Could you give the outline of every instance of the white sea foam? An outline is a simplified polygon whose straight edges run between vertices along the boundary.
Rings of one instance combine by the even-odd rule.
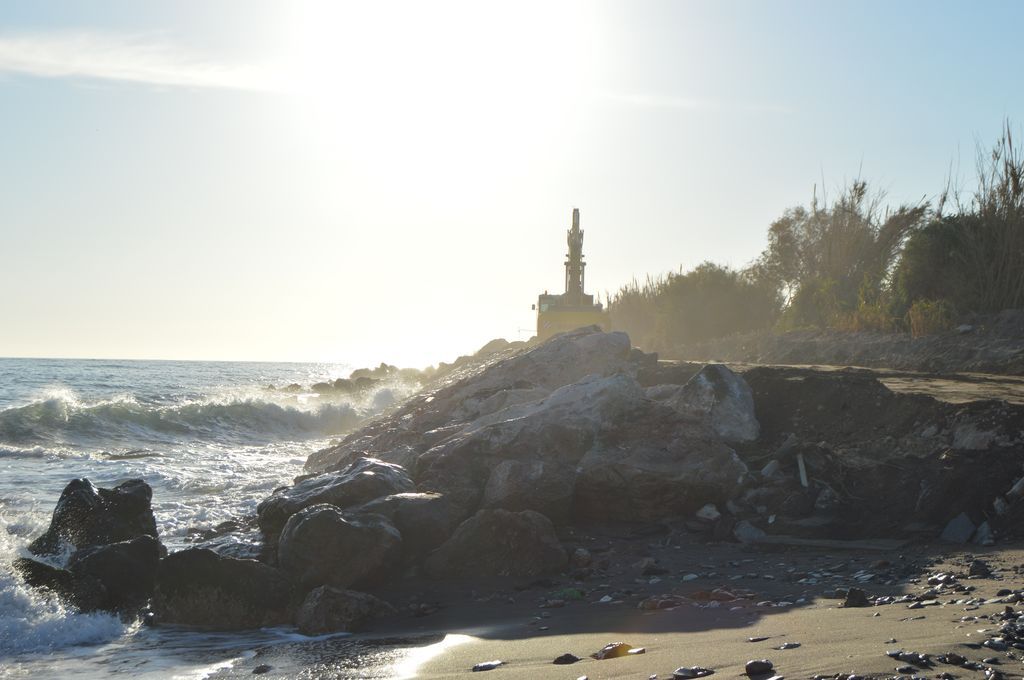
[[[109,642],[130,632],[131,627],[123,623],[115,616],[104,613],[83,614],[70,611],[54,598],[26,586],[14,571],[9,558],[0,561],[0,658],[36,652],[49,652],[71,646]],[[12,535],[6,522],[0,518],[0,554],[6,558],[19,554],[23,547],[21,540]]]

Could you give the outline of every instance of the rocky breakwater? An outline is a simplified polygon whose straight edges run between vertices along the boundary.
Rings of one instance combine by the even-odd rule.
[[[584,329],[462,369],[393,412],[309,459],[306,474],[259,504],[258,521],[266,542],[265,556],[296,586],[299,621],[311,631],[342,626],[323,612],[355,610],[381,614],[389,609],[361,593],[368,590],[386,598],[387,584],[405,573],[443,579],[534,577],[567,569],[570,560],[555,527],[606,521],[650,521],[689,514],[710,503],[724,504],[742,486],[748,470],[732,446],[757,439],[759,431],[751,391],[742,379],[723,366],[707,366],[681,384],[642,385],[640,375],[656,366],[656,357],[632,349],[627,335]]]
[[[392,609],[380,598],[393,580],[409,574],[440,578],[520,578],[560,572],[570,561],[555,528],[563,524],[610,520],[644,521],[689,513],[709,503],[724,503],[740,486],[747,471],[731,444],[758,437],[750,389],[724,366],[709,366],[684,384],[645,387],[637,378],[657,360],[631,348],[627,335],[588,329],[559,336],[534,347],[488,347],[478,360],[466,359],[401,407],[308,460],[308,473],[259,504],[257,521],[265,543],[260,560],[242,559],[197,546],[167,555],[157,535],[149,485],[134,479],[113,489],[98,489],[86,480],[73,480],[58,501],[50,529],[31,546],[36,557],[18,560],[28,583],[51,590],[82,610],[103,609],[162,622],[224,629],[295,623],[304,631],[357,630]]]

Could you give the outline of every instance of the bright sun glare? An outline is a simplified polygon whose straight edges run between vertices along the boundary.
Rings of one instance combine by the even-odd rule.
[[[297,8],[292,23],[288,87],[298,94],[302,129],[325,154],[343,158],[367,180],[387,184],[390,190],[428,200],[487,193],[487,187],[526,171],[531,155],[544,148],[554,135],[564,134],[576,95],[596,71],[592,58],[594,31],[583,6],[530,2],[502,5],[467,1],[435,3],[311,3]]]

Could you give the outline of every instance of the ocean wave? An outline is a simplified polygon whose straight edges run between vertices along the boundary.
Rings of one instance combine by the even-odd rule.
[[[364,409],[346,401],[283,402],[253,395],[191,401],[168,405],[143,404],[128,395],[93,403],[84,403],[65,390],[25,405],[0,410],[0,456],[41,457],[49,454],[46,447],[139,442],[165,443],[192,440],[256,443],[339,435],[356,426],[367,414]]]
[[[0,576],[0,658],[35,652],[51,652],[57,649],[86,644],[108,642],[127,634],[133,627],[106,613],[79,613],[66,609],[56,598],[30,588],[24,584],[11,565],[11,560],[19,551],[12,533],[3,525],[0,529]]]

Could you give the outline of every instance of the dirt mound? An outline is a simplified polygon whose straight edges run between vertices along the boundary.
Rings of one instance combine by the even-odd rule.
[[[1024,460],[1024,407],[994,400],[960,404],[947,403],[924,395],[894,393],[868,371],[849,369],[836,371],[760,366],[742,373],[752,389],[762,433],[758,441],[739,450],[752,470],[761,470],[774,461],[768,475],[762,474],[743,497],[758,522],[775,515],[774,521],[761,527],[772,532],[852,537],[936,534],[951,518],[966,511],[977,524],[987,520],[1006,529],[1013,529],[992,503],[1016,483]],[[802,460],[808,485],[801,483],[798,458]]]
[[[915,338],[905,333],[846,332],[831,330],[804,330],[781,333],[764,332],[734,336],[677,348],[664,354],[669,357],[690,361],[719,361],[767,364],[812,364],[873,367],[932,372],[977,372],[1024,376],[1024,310],[1006,310],[994,315],[972,317],[955,329],[941,333]]]

